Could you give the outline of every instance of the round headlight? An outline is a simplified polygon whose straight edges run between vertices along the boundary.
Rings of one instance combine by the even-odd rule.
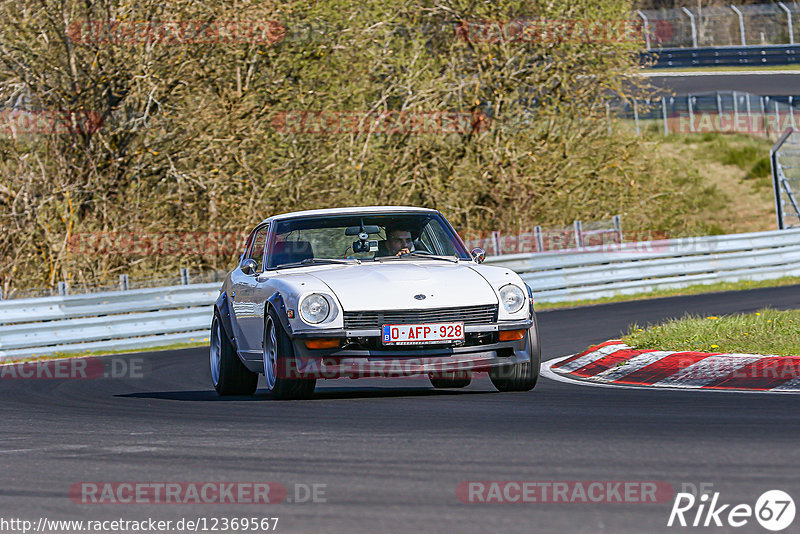
[[[523,306],[525,302],[525,294],[518,286],[511,284],[504,286],[499,291],[502,303],[506,311],[510,313],[514,313],[520,310]]]
[[[318,294],[311,294],[303,299],[299,307],[301,316],[304,321],[311,324],[318,324],[326,319],[330,311],[330,307],[326,298]]]

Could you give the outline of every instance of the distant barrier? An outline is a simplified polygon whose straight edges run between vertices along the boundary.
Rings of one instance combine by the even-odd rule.
[[[800,229],[778,231],[626,243],[609,243],[564,251],[503,255],[487,258],[486,264],[503,266],[515,270],[533,289],[536,302],[573,302],[617,295],[727,281],[771,279],[786,276],[800,276]],[[207,340],[212,314],[212,306],[219,292],[220,283],[209,283],[98,293],[0,301],[0,360],[12,360],[65,352],[128,350]]]

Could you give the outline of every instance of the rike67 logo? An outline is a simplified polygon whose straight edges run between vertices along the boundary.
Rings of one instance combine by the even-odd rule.
[[[734,504],[722,502],[719,492],[701,494],[680,492],[676,496],[668,521],[667,526],[716,527],[729,527],[738,528],[753,524],[754,519],[761,527],[774,532],[782,531],[791,525],[794,520],[796,511],[794,502],[791,496],[782,490],[769,490],[758,497],[754,506],[744,503]]]

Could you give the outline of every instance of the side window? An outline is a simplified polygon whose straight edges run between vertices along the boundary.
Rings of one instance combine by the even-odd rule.
[[[247,257],[256,261],[257,265],[257,272],[263,272],[263,260],[264,252],[268,231],[268,227],[263,227],[257,231],[252,241]]]

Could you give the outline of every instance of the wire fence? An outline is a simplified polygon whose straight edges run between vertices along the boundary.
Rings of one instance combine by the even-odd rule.
[[[739,46],[779,45],[800,43],[800,2],[778,2],[771,4],[764,4],[670,8],[636,11],[643,24],[646,45],[649,50],[664,48],[685,48]]]
[[[788,128],[772,148],[770,156],[775,196],[778,229],[800,228],[800,132],[795,128]]]
[[[772,138],[776,138],[789,127],[796,128],[800,123],[800,96],[763,96],[734,91],[663,97],[656,99],[620,100],[609,102],[609,115],[622,119],[623,128],[631,128],[638,134],[645,132],[656,132],[664,134],[711,133],[740,133]],[[620,123],[609,120],[610,131]]]

